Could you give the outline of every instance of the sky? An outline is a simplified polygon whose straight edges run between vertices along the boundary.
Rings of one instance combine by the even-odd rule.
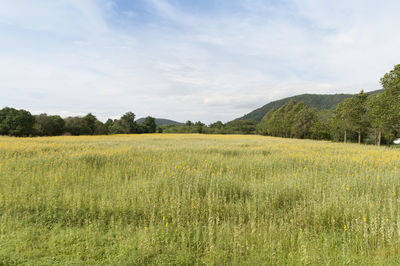
[[[148,116],[171,119],[183,122],[188,120],[209,123],[219,120],[226,122],[241,116],[271,101],[304,93],[332,94],[337,93],[357,93],[361,90],[369,91],[380,89],[379,79],[400,62],[400,21],[399,17],[400,1],[350,0],[122,0],[0,0],[0,109],[6,106],[28,110],[35,114],[44,113],[60,115],[64,117],[92,113],[104,122],[108,118],[118,118],[128,111],[135,113],[137,118]]]

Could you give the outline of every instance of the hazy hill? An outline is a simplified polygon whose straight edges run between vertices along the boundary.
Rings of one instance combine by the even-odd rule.
[[[255,120],[259,122],[263,118],[265,114],[273,108],[278,108],[282,106],[288,102],[293,99],[297,102],[304,102],[307,106],[315,108],[318,110],[327,109],[333,109],[341,102],[348,98],[352,97],[352,94],[334,94],[330,95],[310,94],[303,94],[294,96],[271,102],[247,114],[242,117],[238,118],[238,120]],[[376,91],[368,92],[368,94],[372,95],[381,92],[381,89]]]
[[[155,118],[155,121],[157,126],[170,125],[182,125],[184,124],[176,121],[175,121],[167,119],[159,118]],[[145,119],[146,118],[140,118],[135,121],[138,123],[143,123]]]

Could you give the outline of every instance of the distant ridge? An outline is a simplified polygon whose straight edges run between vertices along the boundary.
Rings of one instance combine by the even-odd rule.
[[[352,97],[353,94],[330,94],[325,95],[317,94],[303,94],[294,96],[271,102],[235,120],[254,120],[260,122],[263,117],[267,113],[273,108],[277,109],[292,100],[294,100],[297,102],[304,102],[308,107],[315,108],[318,110],[327,109],[335,109],[337,105],[346,99]],[[378,93],[383,90],[377,90],[375,91],[368,92],[369,95],[373,95]]]
[[[182,125],[184,124],[176,121],[175,121],[167,119],[159,118],[155,118],[155,122],[157,126],[170,125]],[[146,118],[140,118],[135,121],[138,123],[143,123],[145,119]]]

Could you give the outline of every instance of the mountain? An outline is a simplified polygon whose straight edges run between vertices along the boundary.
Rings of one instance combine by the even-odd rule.
[[[292,100],[294,100],[297,102],[303,102],[309,107],[316,108],[317,110],[328,109],[332,110],[336,108],[337,105],[346,99],[352,97],[354,94],[334,94],[330,95],[310,94],[303,94],[294,96],[271,102],[235,120],[254,120],[258,122],[263,118],[266,113],[267,113],[273,108],[277,109]],[[369,95],[374,95],[381,92],[383,90],[378,90],[376,91],[368,92]]]
[[[155,121],[157,126],[170,125],[182,125],[184,124],[176,121],[175,121],[167,119],[159,118],[155,118]],[[146,118],[140,118],[135,121],[138,123],[143,123],[145,119]]]

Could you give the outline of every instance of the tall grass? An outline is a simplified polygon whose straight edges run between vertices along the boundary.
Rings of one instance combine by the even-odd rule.
[[[400,258],[400,151],[396,149],[253,136],[147,135],[115,136],[31,138],[0,138],[0,265],[114,264],[125,265],[159,264],[180,265],[224,265],[319,264],[332,265],[359,264],[366,265],[399,264]]]

